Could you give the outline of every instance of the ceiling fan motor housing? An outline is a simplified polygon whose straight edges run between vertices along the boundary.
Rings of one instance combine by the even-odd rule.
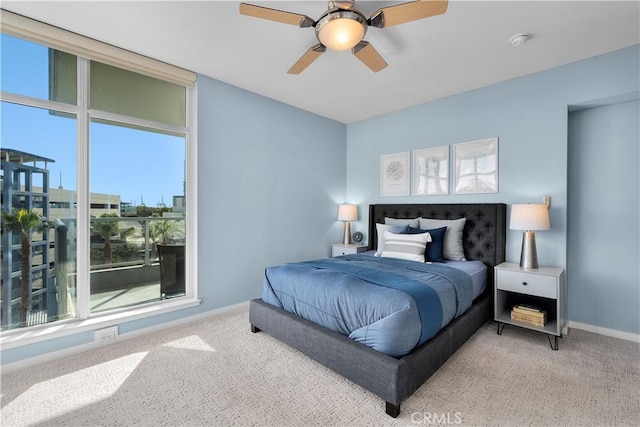
[[[345,10],[353,8],[355,1],[356,0],[330,0],[328,3],[328,9],[341,9]]]

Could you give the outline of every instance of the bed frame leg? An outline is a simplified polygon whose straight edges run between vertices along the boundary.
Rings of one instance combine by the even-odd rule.
[[[394,418],[397,418],[400,412],[400,404],[396,405],[391,404],[390,402],[386,402],[386,414]]]
[[[251,325],[251,332],[254,333],[260,332],[261,330],[252,324]]]

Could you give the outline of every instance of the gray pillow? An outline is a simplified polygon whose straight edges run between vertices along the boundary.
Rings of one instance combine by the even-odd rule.
[[[422,229],[427,230],[436,228],[447,227],[444,237],[444,247],[443,254],[445,259],[463,261],[465,261],[463,244],[462,240],[464,227],[466,222],[466,218],[462,218],[454,220],[443,220],[437,219],[419,218],[419,228]]]
[[[395,225],[393,226],[402,225],[407,225],[413,228],[418,228],[419,226],[419,222],[420,218],[410,219],[399,219],[395,218],[385,217],[385,224],[388,225]]]

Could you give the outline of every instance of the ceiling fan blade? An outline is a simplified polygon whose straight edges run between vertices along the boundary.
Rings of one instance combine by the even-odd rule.
[[[305,52],[298,60],[287,72],[289,74],[299,74],[305,69],[313,62],[323,53],[326,51],[326,47],[322,44],[318,43]]]
[[[383,69],[388,65],[382,57],[370,43],[366,41],[361,41],[352,49],[352,53],[361,61],[374,72],[378,72]]]
[[[419,1],[414,1],[388,7],[379,9],[370,16],[369,25],[381,28],[385,28],[445,13],[448,6],[448,0],[423,0]]]
[[[305,15],[259,6],[244,3],[240,3],[239,10],[241,14],[254,17],[302,27],[311,27],[314,23],[313,19]]]

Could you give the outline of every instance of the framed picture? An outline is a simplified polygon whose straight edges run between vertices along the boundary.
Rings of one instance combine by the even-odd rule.
[[[409,192],[410,170],[409,172],[410,165],[409,161],[410,153],[406,152],[386,155],[381,155],[380,172],[381,196],[408,196]]]
[[[449,145],[431,148],[413,151],[413,162],[412,166],[413,172],[413,180],[412,195],[445,195],[449,194]]]
[[[455,194],[494,193],[498,193],[498,137],[487,139],[456,144],[453,147],[454,153],[455,177],[454,190]]]

